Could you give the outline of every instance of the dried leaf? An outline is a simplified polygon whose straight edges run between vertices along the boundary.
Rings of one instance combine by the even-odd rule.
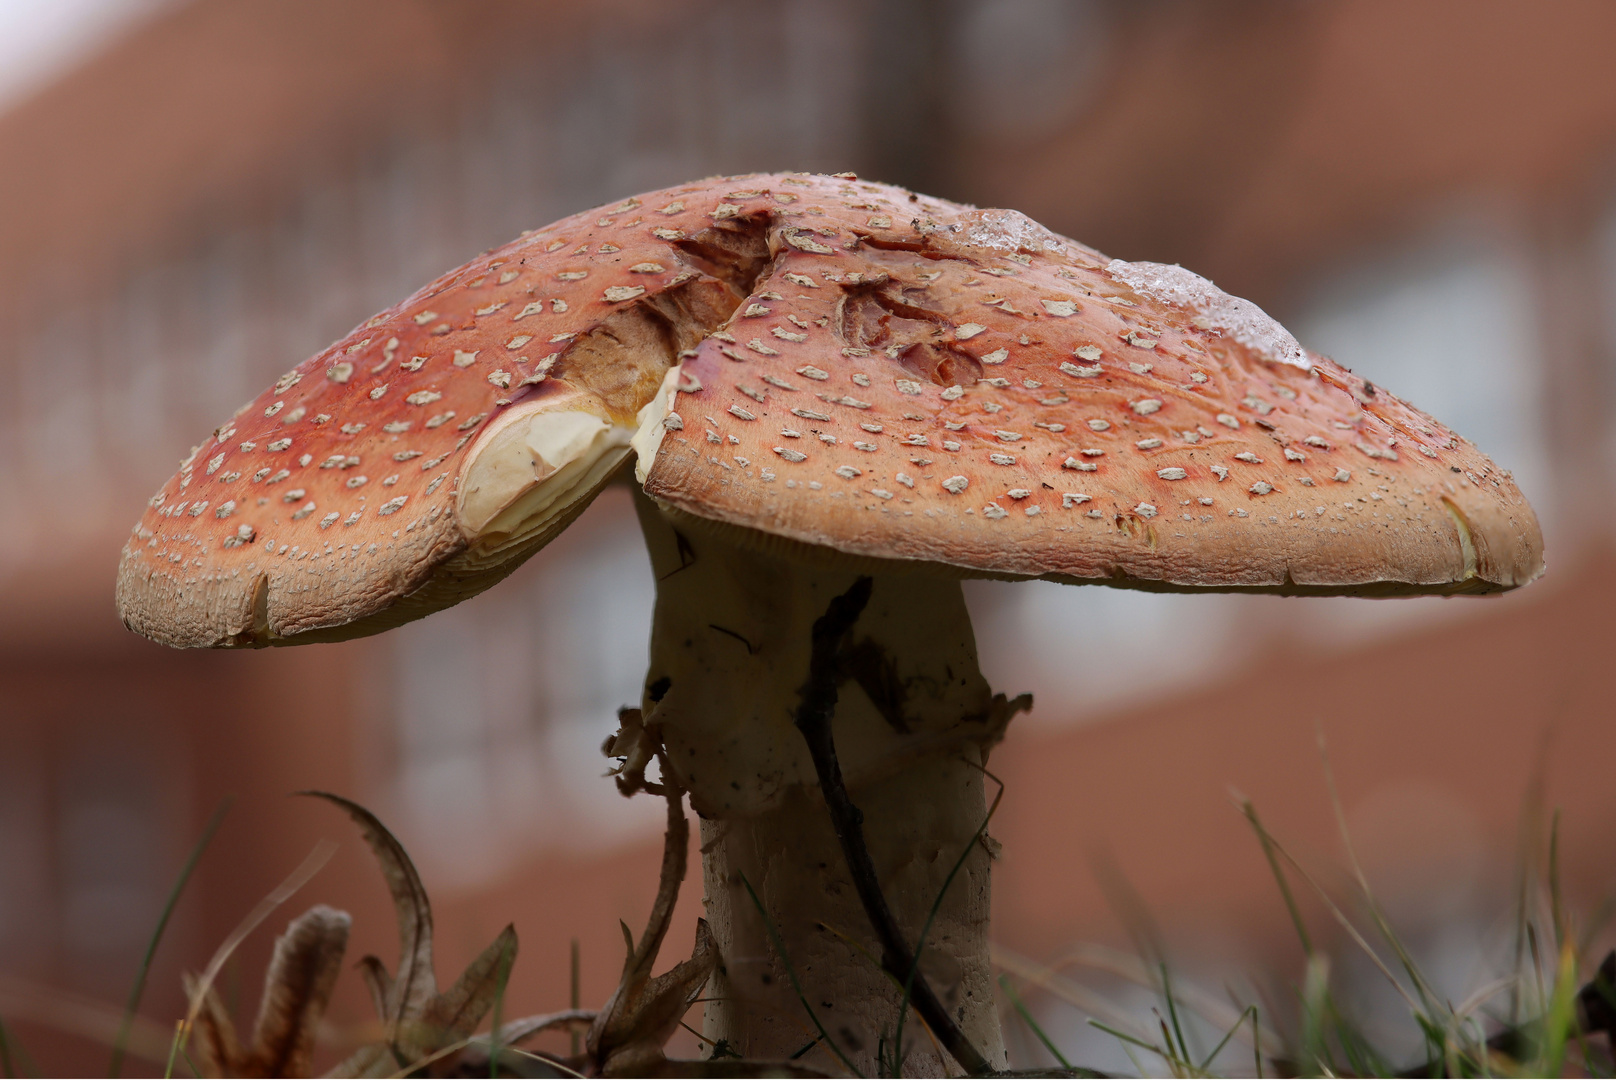
[[[348,914],[320,904],[290,923],[286,933],[277,939],[255,1028],[250,1055],[243,1072],[252,1076],[281,1077],[308,1075],[315,1030],[325,1012],[345,951],[352,919]]]
[[[373,955],[366,955],[356,964],[371,996],[372,1003],[379,1018],[385,1023],[387,1019],[387,1000],[392,982],[392,977],[381,960]]]
[[[699,990],[711,976],[719,958],[706,920],[698,920],[696,945],[692,957],[655,979],[650,975],[672,917],[673,909],[687,866],[689,830],[680,792],[668,787],[664,792],[669,810],[658,893],[644,934],[636,948],[626,925],[623,930],[629,947],[623,978],[590,1029],[586,1043],[590,1059],[603,1075],[647,1075],[665,1064],[663,1048]]]
[[[625,963],[621,977],[622,981],[627,981],[635,967],[636,959],[635,943],[632,932],[624,920],[620,920],[619,925],[625,944]]]
[[[370,811],[346,798],[327,792],[310,791],[302,793],[329,801],[346,811],[360,827],[363,836],[379,863],[393,899],[399,928],[400,950],[398,973],[387,990],[382,1020],[395,1028],[406,1017],[417,1016],[437,994],[432,957],[433,924],[429,900],[417,871],[402,845]]]
[[[200,976],[184,978],[189,1000],[187,1013],[179,1028],[176,1050],[183,1054],[191,1037],[201,1022],[204,1011],[208,1012],[209,1037],[222,1068],[229,1057],[228,1075],[239,1075],[247,1066],[246,1060],[240,1060],[240,1050],[233,1022],[213,992],[214,981],[233,952],[268,915],[306,883],[327,861],[336,847],[328,841],[321,841],[299,867],[258,903],[221,944]]]
[[[386,1038],[360,1048],[327,1075],[339,1077],[385,1077],[408,1074],[453,1075],[475,1044],[471,1035],[493,1007],[516,956],[518,943],[514,928],[508,925],[446,992],[438,993],[432,963],[432,915],[425,889],[403,846],[373,814],[352,801],[322,792],[306,792],[338,805],[355,820],[379,863],[394,900],[400,933],[400,967],[398,977],[390,976],[384,963],[374,956],[365,956],[357,965],[387,1030]]]
[[[324,1075],[331,1078],[379,1078],[392,1076],[407,1068],[411,1063],[401,1060],[389,1043],[379,1042],[364,1046]]]
[[[793,1078],[823,1078],[841,1074],[826,1073],[795,1061],[729,1058],[713,1060],[666,1060],[647,1069],[643,1075],[658,1078],[731,1078],[752,1080],[762,1077]]]
[[[495,1036],[479,1036],[472,1040],[456,1063],[456,1076],[510,1075],[574,1076],[570,1068],[560,1071],[537,1071],[543,1068],[531,1057],[518,1054],[520,1065],[526,1068],[513,1068],[513,1056],[506,1051],[547,1030],[554,1028],[587,1028],[597,1015],[593,1010],[570,1009],[564,1011],[521,1018],[502,1025]],[[492,1074],[490,1058],[494,1046],[499,1046],[501,1053],[499,1072]]]
[[[411,1025],[409,1043],[406,1052],[417,1051],[422,1057],[435,1052],[452,1043],[468,1039],[492,1008],[516,955],[518,944],[514,928],[508,924],[496,938],[467,968],[453,986],[433,999]]]
[[[626,925],[623,932],[630,942],[631,954],[625,965],[624,985],[642,985],[648,979],[672,919],[674,909],[687,868],[689,835],[689,826],[683,811],[681,791],[668,790],[665,795],[667,806],[667,824],[664,840],[664,854],[660,870],[658,891],[647,924],[647,928],[637,947],[633,946]],[[670,771],[664,768],[665,776]]]
[[[645,778],[645,770],[660,749],[661,739],[659,730],[647,729],[641,709],[625,707],[618,711],[619,730],[607,739],[601,750],[608,758],[619,759],[619,763],[608,771],[608,775],[614,776],[621,795],[628,796],[655,786],[648,784]]]
[[[593,1022],[597,1014],[594,1010],[578,1009],[569,1009],[560,1012],[536,1015],[517,1019],[502,1025],[495,1039],[491,1040],[502,1046],[517,1045],[553,1027],[581,1027]]]
[[[196,1053],[204,1070],[208,1075],[221,1077],[241,1075],[244,1056],[234,1023],[213,986],[202,987],[197,976],[187,973],[182,976],[187,999],[194,1001],[201,995],[193,1030]]]
[[[707,921],[698,919],[694,955],[667,972],[650,980],[633,1010],[623,1018],[626,1037],[620,1045],[608,1051],[601,1066],[602,1076],[642,1076],[663,1058],[663,1048],[679,1026],[692,1001],[711,977],[718,964],[718,952]]]

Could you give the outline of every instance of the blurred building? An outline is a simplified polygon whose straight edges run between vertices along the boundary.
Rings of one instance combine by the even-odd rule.
[[[1232,957],[1280,956],[1272,905],[1232,811],[1220,826],[1224,785],[1236,781],[1323,849],[1331,843],[1309,747],[1316,721],[1338,742],[1344,790],[1400,875],[1424,844],[1462,848],[1494,866],[1545,725],[1559,724],[1554,755],[1586,893],[1611,884],[1593,852],[1613,838],[1613,797],[1586,769],[1616,744],[1590,643],[1609,640],[1614,579],[1595,568],[1613,539],[1616,72],[1605,60],[1616,8],[1566,0],[1550,20],[1525,4],[1460,2],[788,0],[761,8],[734,0],[450,3],[446,0],[179,0],[153,9],[0,121],[0,621],[0,977],[0,1014],[63,1055],[91,1052],[53,1037],[70,1008],[26,1000],[41,985],[120,1002],[185,851],[222,796],[237,800],[162,946],[146,1012],[165,1021],[179,1010],[178,982],[321,834],[344,838],[346,850],[311,890],[360,914],[359,946],[390,954],[385,898],[343,823],[285,793],[317,786],[359,797],[393,822],[439,896],[447,966],[514,917],[528,944],[514,994],[533,1009],[561,1005],[566,938],[586,938],[586,995],[605,996],[617,965],[614,920],[642,918],[652,891],[660,810],[617,798],[597,753],[617,706],[638,698],[650,607],[649,574],[623,490],[608,491],[577,526],[494,593],[376,640],[269,654],[178,655],[124,633],[110,604],[117,552],[142,503],[195,441],[275,376],[429,278],[525,228],[635,192],[719,172],[847,169],[982,205],[1012,206],[1119,257],[1183,263],[1269,309],[1302,338],[1444,418],[1514,470],[1546,521],[1551,578],[1514,598],[1400,603],[1147,595],[1033,584],[973,586],[985,670],[1005,690],[1034,689],[1040,704],[997,759],[1012,787],[1000,830],[1009,847],[998,902],[1013,946],[1030,954],[1115,930],[1086,875],[1092,847],[1110,844],[1165,920],[1203,929]],[[1412,824],[1448,822],[1434,840]]]

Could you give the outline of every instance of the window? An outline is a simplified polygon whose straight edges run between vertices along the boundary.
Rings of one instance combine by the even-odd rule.
[[[496,875],[521,858],[549,849],[582,848],[660,832],[665,813],[656,799],[624,799],[608,778],[600,744],[615,730],[617,708],[640,703],[655,586],[627,491],[613,486],[552,545],[491,592],[390,633],[395,701],[387,714],[396,726],[395,799],[423,862],[461,884]]]

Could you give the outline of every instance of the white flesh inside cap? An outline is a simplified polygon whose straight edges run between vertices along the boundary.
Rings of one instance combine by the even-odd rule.
[[[489,555],[519,544],[542,530],[578,500],[595,491],[627,456],[635,429],[609,422],[591,394],[582,392],[516,406],[484,433],[472,451],[460,486],[458,519],[466,535],[481,552]]]

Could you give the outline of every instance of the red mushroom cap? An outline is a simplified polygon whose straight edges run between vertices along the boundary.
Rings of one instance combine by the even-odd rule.
[[[1507,474],[1438,422],[1298,345],[1276,322],[1180,268],[1114,262],[1011,211],[980,211],[849,178],[779,174],[705,180],[572,216],[471,261],[292,370],[198,446],[152,500],[122,556],[117,601],[128,626],[168,645],[227,646],[326,640],[375,632],[456,602],[493,584],[572,520],[636,443],[647,494],[698,518],[857,556],[926,562],[969,574],[1048,577],[1148,587],[1375,593],[1482,592],[1522,585],[1541,572],[1541,537],[1533,513]]]
[[[702,230],[694,216],[658,213],[668,203],[630,199],[529,233],[454,270],[293,369],[201,443],[153,498],[122,555],[116,596],[129,628],[174,646],[251,646],[337,639],[377,632],[465,599],[501,579],[579,513],[628,451],[626,435],[564,505],[548,507],[547,529],[511,535],[478,506],[477,455],[502,429],[550,408],[597,416],[602,427],[632,432],[637,411],[651,399],[676,355],[725,318],[741,297],[726,280],[747,254],[701,248],[709,258],[687,257],[667,239]]]
[[[1508,474],[1442,424],[1297,343],[1274,319],[1179,267],[1113,261],[1012,211],[917,207],[905,191],[879,185],[818,179],[801,205],[769,210],[771,265],[725,331],[708,338],[682,367],[686,391],[671,402],[683,427],[667,433],[645,480],[646,492],[687,513],[851,554],[943,564],[970,574],[1043,577],[1144,587],[1364,594],[1488,592],[1524,584],[1542,572],[1541,536],[1534,514]]]

